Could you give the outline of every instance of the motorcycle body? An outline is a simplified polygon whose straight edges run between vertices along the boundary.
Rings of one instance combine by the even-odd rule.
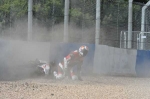
[[[46,76],[50,74],[50,65],[45,61],[37,60],[37,59],[33,62],[32,63],[34,64],[32,64],[34,68],[34,70],[33,74],[39,76],[44,76],[45,75]]]
[[[37,65],[37,72],[38,72],[44,75],[49,75],[50,67],[48,64],[39,64],[41,65]]]

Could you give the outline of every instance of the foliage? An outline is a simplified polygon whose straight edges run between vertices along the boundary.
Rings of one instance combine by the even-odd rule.
[[[38,22],[48,28],[51,28],[55,23],[55,25],[63,22],[64,20],[64,1],[66,0],[33,0],[33,15],[34,21]],[[101,22],[102,26],[106,26],[106,27],[110,26],[114,28],[119,27],[127,27],[128,13],[128,2],[125,0],[101,0]],[[74,23],[80,28],[88,28],[95,25],[96,9],[96,0],[70,0],[69,21]],[[25,18],[27,19],[28,11],[28,0],[0,0],[0,26],[2,26],[6,28],[11,26],[12,26],[15,21],[18,20]],[[133,8],[134,14],[133,19],[138,21],[139,22],[141,10],[141,6],[138,5],[134,5]],[[137,23],[135,20],[134,23]],[[140,0],[142,1],[144,0]]]
[[[5,25],[8,24],[14,20],[18,20],[18,19],[26,17],[28,13],[28,0],[1,0],[0,3],[0,22],[5,22]],[[62,11],[63,6],[63,2],[60,0],[33,0],[33,17],[39,20],[41,20],[45,22],[53,16],[57,16],[63,15],[63,9]],[[56,23],[59,19],[59,21],[62,21],[60,17],[57,18],[55,17]],[[52,15],[53,11],[53,7],[55,7],[55,13],[56,14]]]

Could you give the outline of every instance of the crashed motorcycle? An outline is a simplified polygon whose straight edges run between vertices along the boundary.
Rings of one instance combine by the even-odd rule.
[[[32,72],[32,76],[36,76],[34,75],[39,76],[48,76],[50,73],[50,66],[47,62],[42,60],[37,59],[34,61],[30,61],[31,64],[33,69],[34,69],[33,74]]]

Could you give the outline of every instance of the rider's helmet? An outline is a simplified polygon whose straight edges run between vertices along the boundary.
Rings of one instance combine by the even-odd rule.
[[[79,49],[79,54],[84,57],[85,56],[87,55],[88,51],[88,47],[86,46],[81,46]]]

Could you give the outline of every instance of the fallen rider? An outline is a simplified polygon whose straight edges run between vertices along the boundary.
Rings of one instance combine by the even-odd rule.
[[[77,80],[77,79],[81,81],[82,81],[81,74],[81,65],[82,67],[84,57],[87,55],[88,51],[88,47],[86,46],[82,46],[78,49],[80,50],[76,50],[71,52],[66,56],[64,58],[62,62],[61,62],[56,66],[52,65],[50,66],[52,66],[51,69],[51,70],[53,73],[54,78],[60,80],[60,79],[69,78],[73,80]],[[78,72],[74,73],[74,67],[77,66],[77,71]]]

